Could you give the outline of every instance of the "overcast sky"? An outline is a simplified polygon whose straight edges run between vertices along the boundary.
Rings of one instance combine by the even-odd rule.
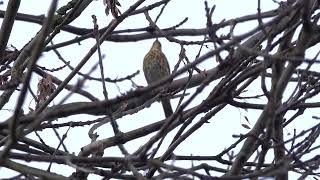
[[[208,123],[178,147],[175,152],[180,155],[215,155],[225,148],[231,145],[235,140],[232,135],[249,132],[244,128],[240,124],[246,123],[245,116],[250,120],[252,126],[260,113],[259,111],[245,111],[232,107],[228,107],[220,112]],[[105,57],[104,62],[106,76],[112,78],[123,77],[139,70],[142,72],[132,80],[139,85],[146,86],[142,71],[142,64],[143,58],[152,44],[153,40],[145,40],[138,42],[122,43],[104,42],[101,47]],[[205,28],[206,23],[205,18],[204,1],[187,0],[172,0],[168,5],[158,23],[161,28],[165,28],[173,26],[180,22],[188,16],[188,21],[181,28]],[[208,2],[211,7],[214,3],[216,7],[213,17],[214,23],[217,23],[226,18],[226,20],[237,17],[256,13],[257,9],[257,0],[216,0]],[[160,107],[160,103],[154,103],[151,107],[133,115],[122,118],[118,121],[121,131],[125,132],[135,129],[140,126],[149,124],[164,117],[163,112],[159,112]],[[106,16],[104,12],[104,7],[102,1],[98,0],[93,2],[90,6],[76,21],[70,24],[78,27],[89,28],[93,27],[91,15],[96,15],[98,20],[99,27],[103,29],[110,21],[113,16]],[[11,44],[19,50],[35,35],[41,26],[35,24],[22,22],[16,22],[14,26],[9,44]],[[83,42],[79,45],[71,45],[65,48],[59,50],[63,57],[71,62],[71,65],[75,66],[96,42],[92,39]],[[71,129],[66,140],[66,144],[72,143],[74,145],[68,149],[78,155],[80,148],[90,143],[90,140],[87,134],[88,127]],[[21,2],[21,6],[18,12],[35,15],[41,15],[46,13],[49,7],[51,1],[47,0],[28,0]],[[172,70],[179,57],[180,46],[161,38],[163,50],[167,57]],[[128,19],[117,28],[117,30],[131,28],[147,27],[148,23],[144,16],[139,15]],[[107,84],[110,97],[115,97],[131,89],[132,87],[130,81],[116,84]],[[59,67],[63,65],[53,53],[50,52],[42,55],[39,64],[46,67],[51,68]],[[89,81],[84,85],[86,89],[94,94],[100,94],[101,99],[103,99],[101,84]],[[39,132],[48,142],[52,147],[56,147],[59,142],[59,140],[53,136],[53,131]],[[152,136],[148,136],[125,144],[124,146],[133,152],[147,139]],[[98,128],[99,138],[104,138],[113,136],[113,132],[108,124]],[[240,34],[254,28],[258,22],[251,22],[249,23],[237,26],[236,32]],[[75,36],[69,33],[62,32],[54,38],[53,42],[57,43],[74,38]],[[196,55],[199,50],[199,46],[187,46],[187,55],[190,60],[194,60]],[[96,119],[97,117],[83,115],[66,118],[62,122],[80,120],[85,120]],[[263,11],[269,10],[279,6],[270,0],[264,0],[261,7]],[[89,62],[80,72],[87,73],[98,60],[97,55],[94,55]],[[201,148],[208,137],[219,137],[214,145]],[[199,68],[203,70],[214,67],[217,63],[213,60],[200,65]],[[121,154],[116,146],[105,151],[105,154],[115,156]],[[135,1],[129,1],[119,0],[121,4],[120,11],[124,11]],[[28,107],[34,107],[35,102],[29,96],[25,104],[25,112],[29,112]],[[66,175],[70,175],[70,168],[59,166],[59,173]],[[63,80],[71,70],[66,69],[55,75]],[[88,101],[74,94],[68,102],[77,101]],[[8,117],[13,112],[7,111],[0,111],[0,117]],[[2,177],[6,174],[12,173],[12,172],[0,167],[0,173]],[[39,78],[35,75],[32,82],[35,91]],[[156,11],[149,12],[153,19],[159,11],[159,7]],[[1,10],[5,10],[8,1],[4,0],[4,4],[0,6]],[[59,6],[66,4],[69,1],[63,0],[59,0]],[[13,102],[6,105],[6,109],[11,109],[14,105]],[[53,103],[58,103],[63,96],[61,94]],[[67,129],[62,128],[58,130],[62,135]],[[191,167],[191,162],[185,162],[184,166]],[[288,127],[286,134],[292,132],[292,127]],[[256,89],[250,89],[248,93],[256,93]],[[204,37],[193,37],[192,39],[202,40]],[[203,100],[200,98],[192,103],[196,104]],[[97,77],[100,75],[98,71],[92,74]],[[36,139],[34,134],[30,134],[28,137]],[[223,34],[229,33],[227,28],[225,33],[221,31],[218,33]],[[173,107],[178,103],[174,100],[172,100]],[[181,39],[190,39],[190,37],[177,37]],[[72,83],[76,83],[78,79],[73,79]],[[205,97],[208,93],[204,93],[200,97]],[[165,143],[170,143],[169,137]],[[195,90],[190,88],[189,93]],[[211,88],[215,85],[211,83]]]

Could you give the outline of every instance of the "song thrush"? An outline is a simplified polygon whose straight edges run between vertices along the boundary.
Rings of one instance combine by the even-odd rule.
[[[144,58],[143,65],[143,69],[146,80],[148,84],[156,83],[155,82],[160,80],[169,75],[170,75],[170,69],[169,64],[166,57],[162,51],[161,48],[161,43],[157,40],[155,40],[151,48]],[[166,98],[161,99],[161,101],[164,111],[166,117],[172,116],[173,112],[170,102],[170,98],[166,97]]]

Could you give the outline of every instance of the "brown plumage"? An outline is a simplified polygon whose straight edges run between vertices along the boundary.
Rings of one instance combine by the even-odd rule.
[[[170,68],[166,57],[162,51],[160,42],[157,40],[155,40],[151,48],[144,58],[143,65],[143,69],[146,80],[148,84],[151,84],[162,79],[167,76],[170,75]],[[169,98],[162,98],[161,101],[165,114],[166,117],[172,116],[173,112]]]

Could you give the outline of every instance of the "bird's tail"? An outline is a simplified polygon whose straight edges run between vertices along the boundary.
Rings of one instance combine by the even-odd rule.
[[[165,115],[166,119],[167,118],[173,114],[173,112],[170,101],[170,98],[163,98],[161,101]]]

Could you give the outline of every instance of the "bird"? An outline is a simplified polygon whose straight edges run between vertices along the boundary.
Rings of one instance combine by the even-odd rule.
[[[157,38],[153,43],[152,46],[149,51],[145,56],[143,62],[143,69],[144,75],[146,80],[149,85],[158,81],[170,75],[170,67],[167,59],[165,55],[162,51],[161,44]],[[161,101],[165,115],[166,118],[170,117],[173,113],[173,112],[169,97],[165,97],[161,99]]]

